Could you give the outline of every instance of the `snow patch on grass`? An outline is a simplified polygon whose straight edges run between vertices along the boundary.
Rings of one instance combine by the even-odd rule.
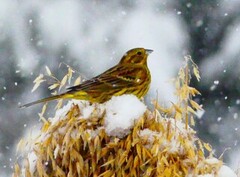
[[[105,106],[107,106],[106,107],[105,128],[106,132],[109,136],[116,136],[121,138],[129,133],[130,128],[132,128],[134,124],[134,121],[138,119],[143,115],[146,110],[146,107],[136,96],[132,95],[124,95],[122,96],[112,97],[112,99],[107,102]]]

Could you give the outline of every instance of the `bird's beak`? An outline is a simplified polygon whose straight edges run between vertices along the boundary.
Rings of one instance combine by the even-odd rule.
[[[147,54],[149,55],[149,54],[153,52],[153,50],[149,49],[145,49]]]

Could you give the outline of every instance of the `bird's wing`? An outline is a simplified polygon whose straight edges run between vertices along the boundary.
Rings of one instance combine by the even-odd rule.
[[[135,83],[136,85],[137,70],[139,70],[139,68],[131,67],[133,66],[130,67],[118,65],[110,69],[99,75],[76,86],[70,87],[69,86],[68,91],[83,90],[92,90],[100,88],[113,87],[117,89],[117,88],[121,88],[133,86]]]
[[[99,75],[99,79],[103,81],[104,82],[111,84],[117,84],[122,83],[124,87],[125,86],[135,84],[136,80],[137,80],[139,68],[137,67],[133,67],[131,64],[130,66],[126,65],[119,65],[115,67],[111,69],[110,69],[103,73],[104,74]]]

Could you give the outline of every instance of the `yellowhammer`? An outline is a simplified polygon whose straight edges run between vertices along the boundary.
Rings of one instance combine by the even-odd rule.
[[[150,72],[147,66],[147,57],[153,50],[141,48],[135,48],[130,50],[125,54],[117,65],[111,68],[99,75],[78,85],[73,87],[67,88],[67,92],[54,96],[42,99],[26,104],[20,107],[27,107],[39,103],[43,102],[47,102],[53,100],[62,98],[67,99],[72,99],[87,100],[91,102],[95,102],[102,103],[108,100],[113,96],[117,96],[125,94],[133,94],[140,98],[146,94],[149,88],[151,80]]]

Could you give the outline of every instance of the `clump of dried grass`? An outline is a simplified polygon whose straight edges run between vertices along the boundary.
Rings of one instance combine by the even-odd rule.
[[[142,176],[160,176],[165,177],[196,176],[202,174],[216,174],[223,163],[219,160],[214,160],[210,145],[204,143],[196,136],[196,132],[189,126],[189,119],[192,126],[194,123],[194,115],[197,111],[203,109],[197,103],[192,100],[192,97],[200,93],[194,88],[189,86],[191,73],[193,70],[193,75],[200,79],[198,69],[190,57],[186,57],[186,65],[180,69],[178,76],[174,81],[176,86],[176,94],[179,100],[167,109],[154,102],[155,108],[153,111],[147,110],[144,115],[137,120],[129,134],[123,138],[108,136],[104,129],[104,111],[98,111],[102,108],[100,104],[96,104],[92,112],[88,118],[82,118],[82,108],[77,104],[72,104],[67,113],[58,121],[53,122],[42,117],[46,109],[46,105],[40,115],[43,121],[40,137],[36,138],[31,152],[35,157],[33,161],[32,158],[26,157],[26,162],[21,168],[16,163],[14,176],[20,176],[23,174],[28,177],[37,176],[41,177],[60,176],[98,176],[102,177],[119,176],[133,176],[137,177]],[[50,89],[55,89],[65,84],[71,76],[68,69],[68,76],[64,77],[62,81],[58,81],[58,85],[50,86]],[[206,158],[203,151],[208,151],[210,155]],[[48,75],[52,76],[51,71],[47,68]],[[43,80],[42,75],[40,81]]]

